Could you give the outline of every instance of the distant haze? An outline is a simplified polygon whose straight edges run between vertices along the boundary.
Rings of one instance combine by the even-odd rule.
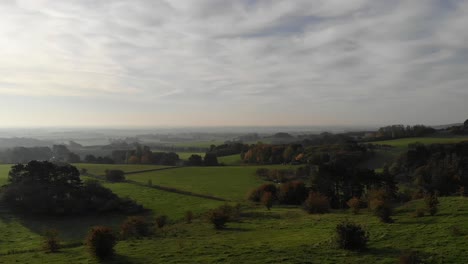
[[[312,0],[280,1],[233,0],[105,1],[2,0],[0,6],[0,127],[69,127],[92,126],[96,127],[209,126],[369,126],[389,124],[421,124],[434,125],[462,122],[468,118],[468,1],[458,0],[377,1],[373,0]]]

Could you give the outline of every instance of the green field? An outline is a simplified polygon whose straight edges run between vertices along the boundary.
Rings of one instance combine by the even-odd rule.
[[[12,165],[10,164],[0,164],[0,186],[6,183],[8,178],[8,174]]]
[[[440,144],[449,143],[457,143],[463,141],[468,141],[468,137],[454,137],[446,138],[448,137],[443,138],[431,137],[418,137],[416,138],[406,138],[391,140],[380,141],[370,142],[368,143],[377,144],[383,144],[388,145],[399,148],[407,148],[409,143],[410,144],[415,143],[417,142],[425,144],[429,144],[442,143]]]
[[[150,179],[153,184],[170,187],[192,192],[219,197],[231,200],[242,200],[251,189],[263,183],[262,181],[255,176],[256,169],[265,167],[272,168],[287,168],[289,166],[277,165],[275,166],[234,166],[212,167],[188,167],[128,175],[127,178],[128,179],[142,183],[147,183]]]
[[[241,154],[235,154],[233,155],[226,156],[220,157],[218,157],[218,162],[223,164],[225,165],[234,166],[238,165],[242,165],[242,161],[240,155]]]
[[[119,242],[116,248],[117,257],[115,263],[397,263],[401,251],[416,250],[427,256],[432,263],[468,263],[467,239],[468,227],[468,204],[466,198],[449,197],[441,198],[440,212],[434,217],[412,218],[411,213],[423,204],[421,200],[411,202],[397,209],[394,224],[382,224],[366,210],[356,217],[347,211],[336,211],[330,214],[320,215],[308,215],[298,208],[273,208],[270,212],[262,208],[249,208],[240,222],[228,224],[228,230],[215,231],[210,225],[200,219],[191,224],[179,223],[168,227],[156,236],[150,239],[123,241]],[[362,252],[350,252],[334,248],[330,241],[336,224],[347,219],[362,224],[370,233],[369,249]],[[88,257],[84,247],[81,246],[64,250],[56,254],[46,254],[41,252],[25,253],[1,256],[0,263],[98,263]],[[38,242],[37,235],[32,232],[31,248],[35,248],[34,241]],[[457,235],[450,232],[455,225],[463,233]]]
[[[199,214],[223,204],[223,202],[202,198],[174,193],[136,185],[128,183],[105,183],[104,186],[108,188],[121,197],[129,197],[135,200],[146,208],[151,209],[153,214],[158,215],[166,215],[173,220],[179,220],[183,217],[185,212],[190,210],[195,214]]]

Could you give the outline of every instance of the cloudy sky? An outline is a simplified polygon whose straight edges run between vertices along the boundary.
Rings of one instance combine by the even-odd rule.
[[[0,0],[0,126],[163,126],[312,125],[366,125],[404,123],[441,124],[464,121],[468,116],[468,1],[332,0],[277,1],[235,0],[170,0],[165,1],[115,0],[55,0]]]

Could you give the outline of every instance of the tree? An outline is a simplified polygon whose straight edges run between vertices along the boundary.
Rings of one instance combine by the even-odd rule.
[[[437,213],[438,209],[438,206],[439,202],[438,197],[436,193],[430,193],[425,195],[424,199],[426,207],[427,210],[430,215],[433,216]]]
[[[193,154],[189,157],[188,161],[188,165],[191,166],[202,166],[203,164],[203,160],[201,156],[199,155]]]
[[[111,228],[103,226],[96,226],[92,227],[87,236],[86,240],[86,244],[91,255],[92,255],[100,259],[111,258],[114,254],[114,247],[117,243],[117,239],[113,232]]]
[[[58,252],[58,251],[60,247],[60,243],[58,237],[58,231],[54,229],[50,229],[45,232],[43,244],[43,248],[46,252],[51,253],[53,253]]]
[[[81,161],[81,160],[80,156],[72,152],[68,153],[66,158],[66,162],[71,163],[80,163]]]
[[[208,152],[207,152],[204,157],[204,165],[207,166],[219,166],[216,154]]]
[[[329,210],[329,202],[327,197],[317,192],[310,192],[307,199],[305,200],[304,204],[304,208],[307,212],[311,214],[314,213],[322,214],[323,213],[327,213]]]

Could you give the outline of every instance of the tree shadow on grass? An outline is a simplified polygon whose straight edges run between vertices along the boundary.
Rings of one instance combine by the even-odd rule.
[[[244,212],[246,213],[242,213],[242,217],[248,218],[263,219],[280,219],[281,217],[281,215],[277,213],[269,212]]]
[[[65,242],[70,241],[83,241],[90,228],[94,226],[102,225],[111,227],[117,232],[120,225],[125,219],[128,216],[113,214],[106,215],[97,215],[75,216],[43,216],[21,215],[14,215],[19,223],[31,231],[40,235],[43,235],[47,230],[54,229],[58,231],[59,238]]]
[[[132,258],[119,254],[115,254],[112,258],[104,259],[96,259],[97,262],[101,264],[127,264],[138,263],[142,263],[142,261],[138,261],[138,259]]]
[[[221,231],[234,232],[246,232],[251,231],[250,229],[237,227],[226,227],[222,229],[221,230]]]

